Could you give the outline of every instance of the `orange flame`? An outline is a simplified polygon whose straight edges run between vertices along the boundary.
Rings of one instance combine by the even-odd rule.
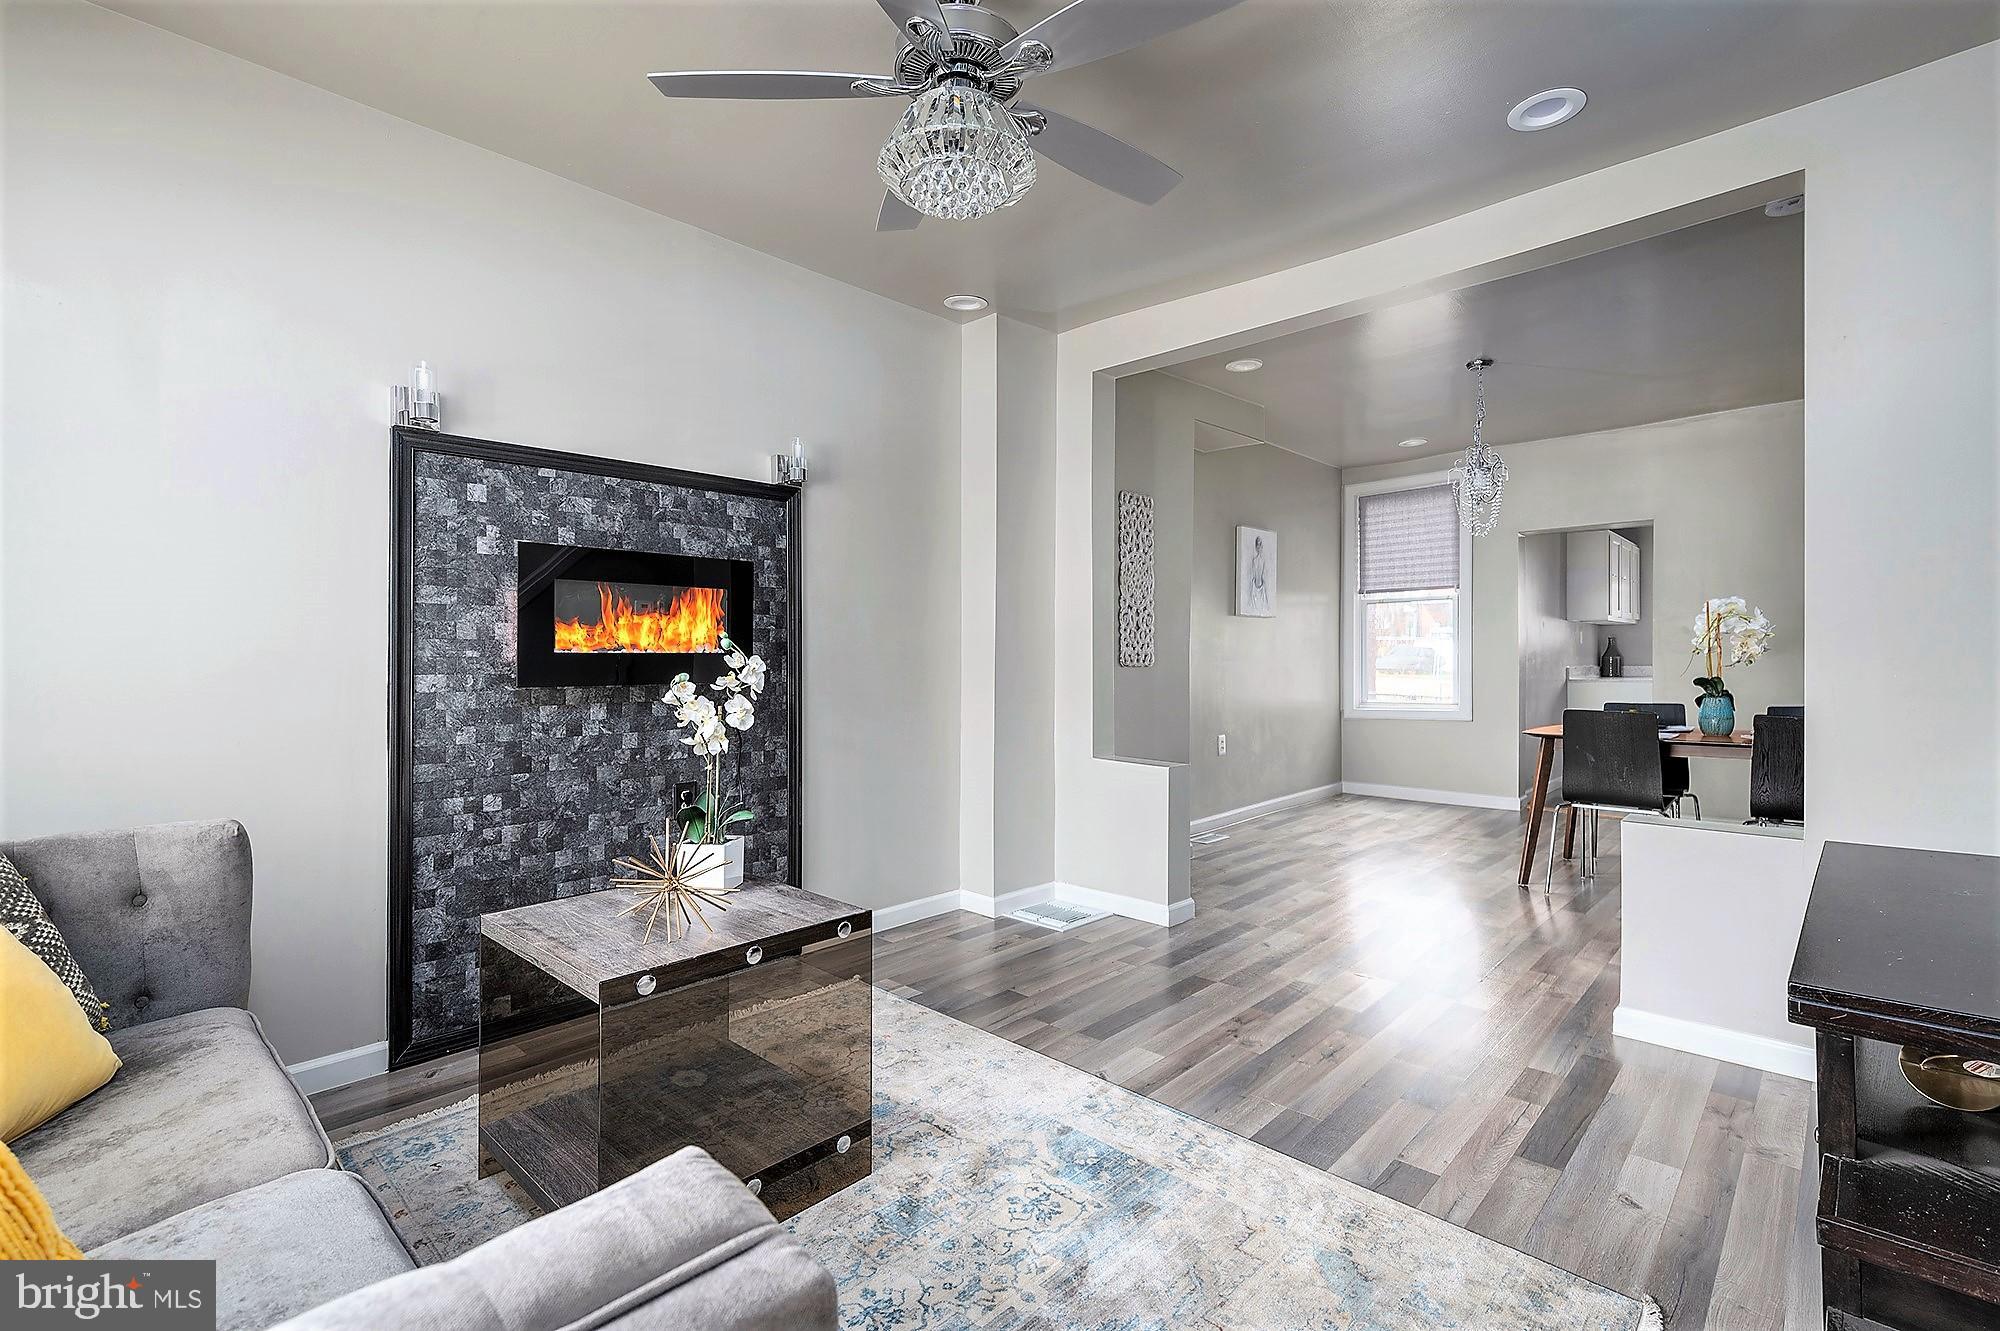
[[[623,652],[646,653],[712,653],[720,650],[719,639],[724,630],[724,592],[718,588],[685,587],[665,611],[651,606],[640,610],[630,598],[618,593],[611,585],[599,582],[600,616],[595,624],[557,618],[555,625],[555,650],[560,653]]]

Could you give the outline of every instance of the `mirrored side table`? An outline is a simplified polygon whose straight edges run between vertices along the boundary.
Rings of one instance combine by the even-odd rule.
[[[747,1183],[780,1219],[866,1176],[871,1168],[872,1056],[872,914],[841,902],[782,885],[758,884],[732,895],[727,912],[706,910],[710,925],[670,941],[663,917],[647,940],[644,913],[621,914],[638,899],[630,890],[612,889],[482,916],[480,950],[479,1132],[482,1174],[503,1168],[544,1208],[564,1206],[688,1145],[699,1145]]]

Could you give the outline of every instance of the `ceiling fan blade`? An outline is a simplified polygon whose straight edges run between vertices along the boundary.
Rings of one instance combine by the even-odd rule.
[[[1095,128],[1042,107],[1016,102],[1016,110],[1037,112],[1044,120],[1044,128],[1029,141],[1037,152],[1076,174],[1114,192],[1144,204],[1155,204],[1183,180],[1181,173],[1151,155]]]
[[[1017,55],[1025,42],[1043,43],[1053,51],[1053,60],[1041,73],[1064,69],[1111,56],[1230,8],[1241,0],[1076,0],[1025,31],[1003,49],[1007,58]]]
[[[907,231],[916,229],[923,220],[923,214],[906,204],[891,191],[885,191],[876,226],[877,232]]]
[[[824,99],[874,96],[879,94],[855,88],[857,81],[894,82],[891,76],[828,72],[762,71],[688,71],[649,74],[648,79],[664,96],[682,98],[751,99]]]
[[[907,37],[907,22],[913,18],[921,18],[933,25],[940,34],[948,33],[950,29],[936,0],[877,0],[883,11]]]

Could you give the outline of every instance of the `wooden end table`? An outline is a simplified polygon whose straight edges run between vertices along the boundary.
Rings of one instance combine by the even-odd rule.
[[[759,884],[730,896],[728,911],[705,910],[711,926],[670,940],[664,914],[647,939],[644,913],[624,914],[639,896],[626,888],[605,890],[481,916],[480,950],[479,1129],[482,1175],[504,1169],[545,1208],[559,1208],[688,1145],[699,1145],[746,1182],[781,1219],[867,1175],[871,1165],[872,1059],[872,913],[788,886]]]
[[[2000,1061],[2000,857],[1828,842],[1820,858],[1788,986],[1788,1018],[1814,1029],[1817,1067],[1817,1212],[1823,1297],[1828,1331],[1969,1331],[2000,1326],[2000,1112],[1968,1113],[1935,1104],[1913,1088],[1900,1069],[1900,1047]]]

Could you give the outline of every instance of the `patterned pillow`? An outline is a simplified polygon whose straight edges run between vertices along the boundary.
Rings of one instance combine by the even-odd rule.
[[[95,1029],[102,1031],[109,1028],[108,1008],[81,969],[66,942],[21,873],[8,858],[0,854],[0,925],[51,969],[76,998]]]

